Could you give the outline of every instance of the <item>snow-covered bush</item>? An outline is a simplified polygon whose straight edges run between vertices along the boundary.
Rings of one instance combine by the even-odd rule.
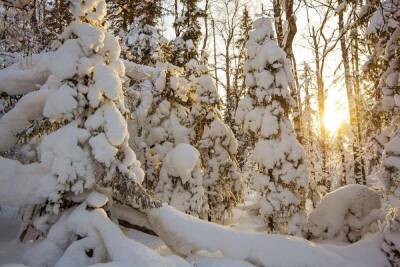
[[[351,184],[340,188],[325,195],[313,211],[309,214],[307,222],[307,229],[311,239],[325,239],[352,242],[358,241],[366,234],[377,230],[377,220],[381,219],[381,209],[380,196],[374,191],[363,185]]]
[[[264,217],[268,231],[295,234],[300,234],[304,220],[305,196],[308,175],[303,148],[298,142],[289,119],[289,114],[293,101],[288,89],[288,84],[292,77],[289,62],[283,50],[279,47],[274,39],[271,21],[265,18],[259,18],[254,23],[254,29],[251,33],[247,45],[249,58],[245,65],[246,83],[248,94],[239,102],[236,114],[236,122],[242,126],[249,137],[254,148],[252,158],[258,164],[258,173],[254,179],[257,189],[260,193],[259,210],[260,215]]]
[[[196,92],[189,116],[188,122],[191,129],[191,142],[200,152],[204,173],[204,188],[209,209],[206,219],[217,222],[225,222],[231,217],[232,209],[239,203],[243,201],[243,185],[242,178],[237,165],[236,158],[237,150],[238,146],[237,141],[231,129],[223,121],[219,109],[221,105],[221,100],[212,79],[209,75],[204,75],[193,80]]]

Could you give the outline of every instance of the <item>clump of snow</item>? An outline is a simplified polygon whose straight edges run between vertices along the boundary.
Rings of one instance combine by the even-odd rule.
[[[31,120],[39,119],[42,117],[42,113],[49,91],[50,90],[42,89],[44,90],[35,91],[28,94],[22,97],[17,103],[14,108],[2,116],[0,120],[0,132],[1,138],[0,147],[0,151],[6,151],[12,147],[17,143],[18,139],[16,135],[21,131],[30,125]]]
[[[189,181],[191,177],[191,173],[199,162],[199,153],[192,145],[182,143],[177,145],[174,149],[169,152],[164,160],[165,167],[165,171],[170,175],[178,177],[182,180],[182,183],[185,183]]]

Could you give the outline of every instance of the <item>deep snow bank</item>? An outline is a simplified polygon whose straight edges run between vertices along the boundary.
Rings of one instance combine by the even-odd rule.
[[[355,266],[348,263],[344,258],[322,247],[303,239],[282,235],[269,235],[238,232],[228,228],[200,220],[180,212],[169,206],[150,210],[148,213],[150,222],[157,233],[172,249],[181,254],[187,255],[198,250],[206,250],[212,252],[220,251],[227,257],[235,259],[245,260],[251,263],[262,266],[298,267],[305,266],[309,267],[332,266]]]

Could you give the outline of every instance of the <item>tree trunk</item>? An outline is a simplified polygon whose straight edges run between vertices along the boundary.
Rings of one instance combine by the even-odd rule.
[[[359,132],[357,128],[355,102],[354,94],[353,89],[353,81],[351,72],[349,59],[348,50],[346,46],[346,36],[344,33],[344,23],[343,12],[340,12],[338,18],[339,16],[338,24],[339,28],[340,40],[341,53],[345,76],[345,83],[347,95],[350,123],[351,129],[354,134],[355,138],[353,139],[352,146],[354,162],[354,173],[355,179],[357,184],[365,184],[365,178],[363,179],[363,167],[360,161],[360,156],[359,149],[360,143]],[[340,0],[338,2],[340,6],[342,1]]]
[[[317,37],[314,28],[312,30],[312,37],[313,45],[315,60],[316,71],[317,89],[317,94],[318,112],[319,118],[320,138],[322,173],[323,177],[321,177],[320,181],[321,185],[325,186],[327,192],[329,192],[331,184],[327,174],[327,146],[326,142],[327,136],[326,129],[323,121],[325,108],[325,91],[323,77],[323,67],[320,62],[320,55],[318,49]]]

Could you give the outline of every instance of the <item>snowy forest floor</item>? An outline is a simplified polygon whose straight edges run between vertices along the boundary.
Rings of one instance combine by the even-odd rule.
[[[24,252],[30,245],[30,243],[23,244],[15,240],[18,233],[19,223],[15,210],[7,210],[0,211],[0,265],[12,263],[21,263]],[[350,249],[345,249],[346,243],[340,243],[333,241],[324,241],[318,243],[332,251],[352,260],[356,257],[366,263],[364,266],[375,266],[376,261],[370,261],[367,259],[373,257],[376,259],[382,256],[377,254],[374,245],[375,242],[368,242],[354,246],[349,246]],[[247,262],[226,258],[220,253],[210,253],[206,251],[201,251],[191,255],[185,259],[194,266],[199,267],[244,267],[255,266]],[[253,232],[262,233],[264,228],[264,222],[257,216],[253,215],[248,212],[248,208],[254,203],[250,199],[234,210],[233,223],[229,227],[242,232]],[[126,236],[152,249],[161,255],[172,255],[173,253],[163,241],[156,236],[150,235],[136,230],[124,228]],[[283,255],[290,252],[283,252],[282,250]]]
[[[22,263],[22,256],[30,244],[23,244],[16,240],[20,224],[14,210],[7,212],[0,212],[0,266],[12,263]],[[227,258],[223,258],[221,254],[213,254],[203,251],[186,259],[194,265],[192,266],[203,267],[220,266],[241,267],[254,266],[249,263],[241,261],[235,261]],[[251,200],[235,209],[233,220],[235,223],[230,226],[235,229],[248,232],[259,232],[263,225],[263,221],[259,217],[249,215],[246,209],[249,204],[252,204]],[[159,237],[144,233],[137,230],[125,228],[125,234],[136,241],[154,250],[164,256],[174,254]],[[215,257],[221,258],[216,263]],[[209,258],[215,259],[210,261]]]

